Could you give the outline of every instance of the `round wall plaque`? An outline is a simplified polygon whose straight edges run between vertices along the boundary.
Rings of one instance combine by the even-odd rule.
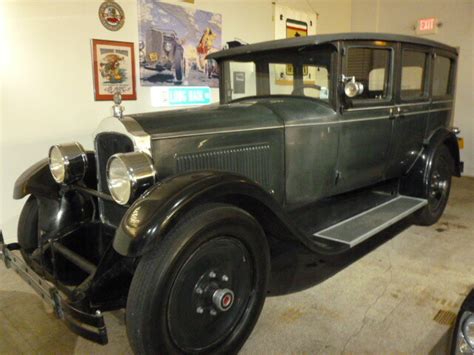
[[[113,0],[108,0],[103,2],[100,7],[98,12],[100,20],[104,27],[112,31],[117,31],[123,27],[125,20],[125,15],[123,10],[121,6]]]

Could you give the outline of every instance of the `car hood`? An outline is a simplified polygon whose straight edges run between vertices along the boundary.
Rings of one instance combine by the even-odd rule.
[[[262,129],[280,127],[284,126],[281,118],[265,105],[255,101],[251,102],[244,102],[222,105],[216,104],[188,109],[164,111],[150,113],[129,115],[143,128],[143,130],[154,139],[166,138],[170,137],[203,134],[210,132]]]
[[[283,128],[286,122],[311,119],[323,119],[336,114],[327,104],[310,99],[294,97],[286,97],[276,98],[268,98],[250,99],[228,104],[216,104],[188,109],[129,115],[143,128],[143,130],[154,139],[180,136],[204,134],[214,132],[241,131],[272,128]]]

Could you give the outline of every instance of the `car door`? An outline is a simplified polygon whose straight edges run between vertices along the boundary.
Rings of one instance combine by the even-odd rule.
[[[396,89],[396,106],[394,107],[393,122],[393,131],[391,147],[391,155],[389,166],[387,172],[387,177],[395,177],[400,176],[406,172],[413,164],[423,148],[423,142],[429,115],[429,76],[430,68],[431,48],[422,46],[417,46],[409,44],[402,44],[400,54],[400,74],[397,79]]]
[[[347,42],[343,44],[342,75],[346,77],[354,77],[356,81],[362,83],[364,87],[363,93],[352,99],[346,98],[346,103],[340,117],[340,126],[339,149],[337,169],[336,192],[340,193],[366,186],[381,181],[384,177],[389,151],[392,128],[391,112],[394,98],[393,88],[396,44],[382,41]]]

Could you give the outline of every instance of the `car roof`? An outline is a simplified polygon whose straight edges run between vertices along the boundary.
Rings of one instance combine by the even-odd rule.
[[[423,38],[412,36],[383,33],[355,33],[343,33],[329,34],[306,36],[275,40],[240,46],[216,52],[207,56],[208,59],[214,59],[219,60],[230,57],[267,51],[284,49],[312,45],[317,45],[345,40],[373,40],[399,42],[416,44],[443,49],[457,54],[457,49],[439,42]]]

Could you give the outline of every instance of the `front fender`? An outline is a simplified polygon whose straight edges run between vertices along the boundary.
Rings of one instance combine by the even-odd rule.
[[[21,199],[30,194],[46,197],[57,197],[59,194],[60,185],[54,181],[49,169],[48,159],[45,158],[32,165],[19,176],[15,182],[13,192],[13,199]],[[94,189],[97,187],[96,172],[95,157],[94,152],[87,152],[88,168],[84,180],[85,185]]]
[[[30,194],[34,194],[40,196],[57,196],[59,191],[59,186],[53,179],[48,166],[48,159],[46,158],[34,164],[22,173],[15,182],[14,186],[13,195],[13,199],[20,199]]]
[[[224,172],[208,171],[187,173],[166,179],[149,189],[137,200],[131,206],[124,215],[116,232],[113,244],[116,251],[121,255],[134,257],[142,255],[151,249],[154,240],[164,235],[174,224],[178,218],[197,204],[214,201],[240,201],[248,199],[273,211],[277,211],[281,209],[277,201],[259,185],[245,177]]]

